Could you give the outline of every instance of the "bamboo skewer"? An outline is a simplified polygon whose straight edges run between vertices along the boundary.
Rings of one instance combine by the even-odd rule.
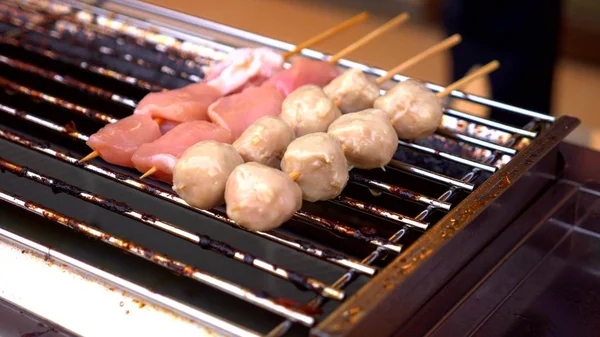
[[[399,65],[391,69],[384,75],[376,79],[376,83],[380,85],[389,80],[394,76],[399,73],[409,68],[431,56],[451,48],[455,46],[461,42],[462,38],[460,34],[454,34],[446,39],[434,45],[420,53],[405,61]]]
[[[297,45],[294,49],[283,54],[283,58],[286,59],[302,51],[302,50],[314,45],[330,37],[343,31],[344,30],[364,21],[368,18],[369,14],[367,11],[365,11],[317,35]]]
[[[383,25],[377,28],[353,43],[343,49],[334,55],[329,58],[328,61],[330,64],[334,64],[357,49],[378,37],[384,33],[397,26],[407,21],[411,16],[407,13],[402,13],[387,22]]]
[[[495,60],[478,69],[472,73],[447,86],[443,91],[437,93],[436,96],[439,98],[443,98],[451,94],[455,90],[460,88],[476,79],[480,77],[488,74],[498,69],[500,65],[499,61]]]

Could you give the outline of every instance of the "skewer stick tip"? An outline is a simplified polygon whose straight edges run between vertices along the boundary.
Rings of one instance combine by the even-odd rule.
[[[436,96],[439,98],[443,98],[451,94],[455,90],[459,89],[464,86],[476,79],[480,77],[488,74],[496,70],[500,67],[500,62],[496,60],[490,62],[482,67],[476,70],[455,82],[447,86],[444,90],[437,93]]]
[[[296,171],[292,172],[288,174],[290,178],[294,181],[298,181],[300,179],[301,175],[301,174],[302,173]]]
[[[95,158],[99,156],[101,154],[97,151],[93,151],[78,161],[78,163],[82,163],[90,160]]]
[[[324,40],[349,28],[353,26],[366,20],[369,16],[368,10],[361,13],[331,28],[319,34],[314,36],[307,40],[297,45],[294,49],[287,52],[283,53],[283,58],[286,59],[294,55],[300,53],[304,49],[308,48]]]
[[[151,167],[148,171],[146,171],[143,175],[139,177],[140,180],[152,175],[158,171],[159,170],[155,167]]]
[[[410,13],[405,12],[398,15],[384,24],[369,33],[358,40],[349,45],[334,55],[329,58],[327,62],[333,65],[337,63],[341,59],[345,57],[354,51],[388,31],[397,26],[405,22],[410,18]]]

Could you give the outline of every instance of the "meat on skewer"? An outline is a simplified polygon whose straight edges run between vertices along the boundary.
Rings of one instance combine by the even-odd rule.
[[[328,126],[336,119],[341,116],[341,112],[336,105],[323,91],[319,86],[313,85],[305,85],[292,92],[283,102],[280,117],[290,125],[298,137],[311,133],[327,131]]]
[[[302,206],[302,190],[293,180],[290,176],[279,170],[257,163],[251,162],[237,166],[227,180],[225,192],[226,211],[228,216],[238,224],[252,230],[266,231],[279,226],[291,218]]]
[[[281,164],[282,171],[288,174],[293,174],[297,176],[295,180],[302,190],[303,194],[303,199],[311,202],[332,199],[338,196],[345,187],[349,179],[347,159],[345,157],[341,143],[331,135],[326,133],[313,133],[295,139],[288,147],[283,157]]]
[[[148,174],[152,174],[154,178],[170,184],[172,181],[173,169],[183,152],[193,145],[202,141],[209,140],[214,140],[223,143],[230,144],[233,140],[229,131],[222,128],[215,124],[205,121],[189,121],[181,124],[153,142],[141,145],[131,158],[132,161],[138,171]]]
[[[400,139],[411,140],[428,137],[439,127],[442,120],[443,112],[442,98],[448,95],[453,91],[479,77],[487,74],[495,70],[499,67],[499,61],[492,61],[483,67],[450,85],[443,91],[435,94],[421,82],[414,80],[408,80],[398,83],[375,101],[374,107],[385,111],[389,116],[398,136]]]
[[[209,105],[238,85],[247,87],[249,83],[243,84],[245,78],[256,86],[264,81],[261,77],[273,74],[279,63],[278,59],[263,49],[258,48],[249,53],[247,49],[241,51],[209,69],[209,83],[198,83],[189,85],[183,88],[157,93],[149,93],[136,107],[134,114],[147,114],[156,119],[163,134],[169,131],[182,122],[193,120],[207,120],[207,111]],[[365,20],[368,16],[368,12],[364,12],[335,26],[297,45],[295,49],[282,55],[282,59],[286,59],[317,43],[326,39]],[[144,138],[132,138],[135,142],[129,141],[128,152],[119,153],[119,147],[110,150],[112,157],[125,157],[145,142]],[[98,156],[102,153],[94,148],[92,152],[79,161],[85,162]],[[105,133],[103,137],[104,143],[118,143],[119,136],[114,140],[108,140],[109,134]],[[247,62],[249,54],[252,62]],[[117,128],[127,129],[127,127],[118,126]]]
[[[343,115],[331,124],[328,129],[328,133],[338,140],[342,145],[345,157],[348,161],[350,168],[369,169],[381,168],[390,163],[398,147],[398,139],[395,131],[386,112],[376,109],[371,108],[358,112],[351,113]]]
[[[206,140],[198,143],[185,150],[177,162],[173,170],[173,190],[190,205],[202,209],[209,209],[222,205],[224,201],[225,188],[227,180],[233,170],[244,162],[233,146],[228,144],[222,143],[212,140]]]
[[[270,167],[279,168],[282,157],[287,147],[295,137],[294,132],[288,124],[282,119],[276,116],[266,116],[259,119],[243,132],[241,136],[232,144],[245,162],[256,162]]]
[[[100,129],[98,132],[90,136],[86,144],[101,156],[106,162],[117,165],[127,167],[134,167],[131,157],[138,148],[140,144],[152,142],[160,138],[161,134],[157,121],[146,115],[132,115],[122,119],[119,123],[109,124]]]

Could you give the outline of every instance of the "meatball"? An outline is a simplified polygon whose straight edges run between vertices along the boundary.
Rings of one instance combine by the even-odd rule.
[[[299,186],[285,173],[277,169],[260,164],[251,162],[236,167],[227,180],[225,192],[226,214],[239,225],[252,230],[266,231],[277,227],[290,219],[296,211],[302,207],[302,192]]]
[[[376,99],[380,96],[380,89],[376,82],[359,69],[349,69],[341,75],[334,79],[323,89],[326,95],[335,102],[339,102],[339,107],[342,113],[349,113],[371,108]]]
[[[202,209],[210,209],[223,204],[225,187],[227,179],[234,168],[244,163],[242,158],[232,145],[209,140],[197,143],[186,150],[179,159],[176,164],[173,171],[173,190],[185,201],[190,205]]]
[[[297,89],[293,92],[283,101],[281,113],[280,117],[289,124],[295,132],[296,136],[298,137],[317,132],[325,132],[330,124],[341,115],[341,112],[331,99],[325,94],[321,88],[315,85],[305,85]]]
[[[234,146],[245,162],[257,162],[272,167],[279,167],[282,156],[290,142],[295,138],[294,132],[290,126],[282,119],[276,116],[266,116],[259,119],[246,129],[238,139],[232,144]]]
[[[343,115],[330,125],[328,132],[341,143],[350,166],[362,169],[372,169],[382,167],[388,164],[392,159],[398,147],[398,140],[397,135],[390,121],[388,116],[384,111],[377,109],[367,109],[362,111]]]
[[[422,83],[415,80],[407,80],[397,84],[375,101],[374,107],[387,112],[399,138],[407,140],[425,138],[432,134],[438,127],[441,123],[443,112],[442,104],[435,94]]]
[[[281,164],[282,170],[298,180],[296,181],[302,190],[304,200],[312,202],[323,200],[333,199],[339,195],[345,187],[349,178],[348,170],[349,170],[348,164],[339,141],[329,134],[320,132],[307,135],[298,138],[289,145],[283,157]]]

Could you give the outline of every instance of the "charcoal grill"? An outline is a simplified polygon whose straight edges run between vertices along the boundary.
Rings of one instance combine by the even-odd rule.
[[[137,180],[138,173],[97,160],[79,165],[78,160],[89,151],[84,142],[94,131],[131,113],[137,102],[149,92],[167,90],[203,80],[203,69],[239,46],[266,45],[279,50],[292,50],[290,44],[140,2],[125,1],[88,4],[67,1],[11,0],[0,3],[0,169],[0,258],[4,267],[0,279],[0,297],[6,305],[27,313],[64,335],[128,335],[339,336],[392,335],[416,314],[451,278],[551,183],[562,168],[557,146],[579,123],[574,117],[557,118],[456,91],[451,96],[528,117],[531,122],[521,126],[507,125],[446,108],[444,122],[435,135],[419,142],[400,142],[399,151],[385,171],[352,171],[350,185],[337,200],[305,205],[290,222],[271,232],[248,232],[227,218],[222,207],[208,211],[193,209],[161,182]],[[385,73],[381,69],[341,59],[340,66],[358,68],[376,77]],[[305,57],[324,58],[323,52],[304,50]],[[443,308],[429,311],[431,321],[443,314]],[[464,283],[464,292],[478,277],[474,275]],[[443,87],[427,82],[432,91],[443,91]],[[392,81],[407,80],[399,74]]]

